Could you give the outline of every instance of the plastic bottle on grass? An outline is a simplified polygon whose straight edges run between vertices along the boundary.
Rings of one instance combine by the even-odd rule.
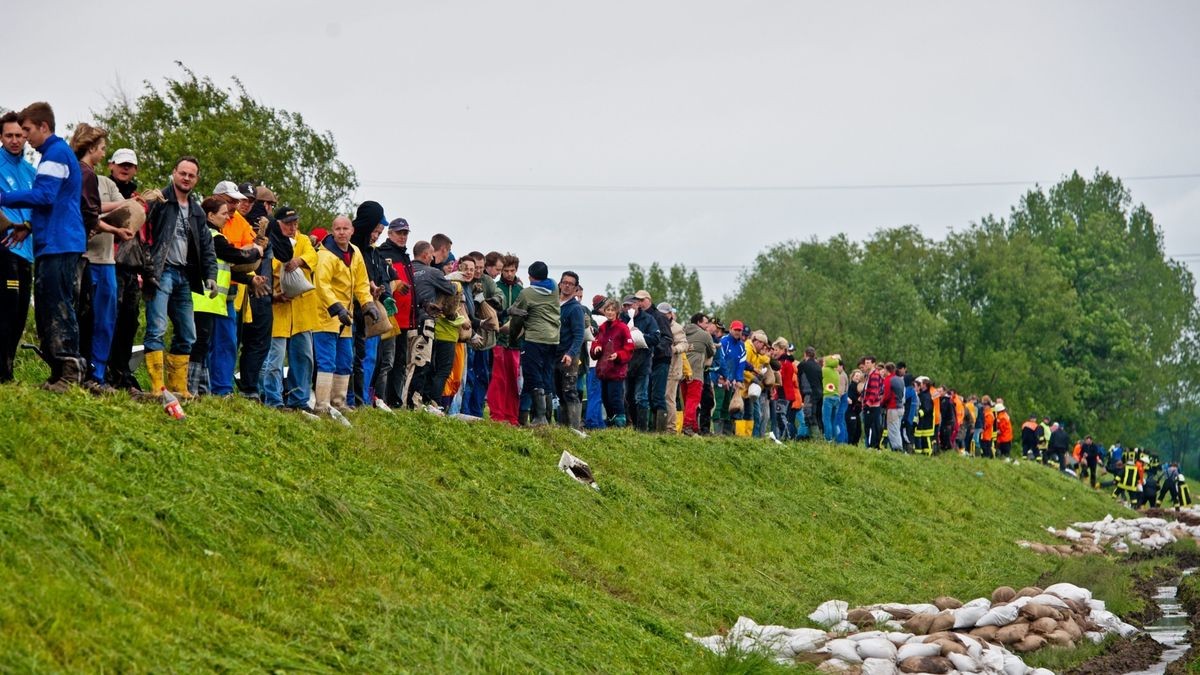
[[[160,393],[163,406],[165,412],[175,419],[180,420],[187,418],[177,397],[164,387],[163,387]]]

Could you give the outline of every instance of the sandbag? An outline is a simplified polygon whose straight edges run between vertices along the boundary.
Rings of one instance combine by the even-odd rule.
[[[965,654],[950,653],[948,657],[958,671],[964,673],[978,672],[981,668],[980,664],[973,658]]]
[[[898,672],[895,660],[889,659],[868,658],[863,662],[861,670],[861,675],[894,675]]]
[[[930,624],[929,629],[930,634],[949,630],[953,628],[955,624],[955,617],[953,613],[945,612],[935,616]]]
[[[958,629],[974,627],[979,619],[988,613],[989,608],[983,606],[978,605],[974,606],[965,606],[955,610],[953,628]]]
[[[837,600],[831,600],[823,603],[817,607],[815,611],[807,617],[816,623],[827,626],[831,626],[847,619],[848,605],[845,601]]]
[[[106,224],[133,232],[140,231],[146,220],[146,211],[142,204],[135,199],[128,199],[122,201],[112,210],[100,217]]]
[[[1079,616],[1087,616],[1090,612],[1090,608],[1085,601],[1080,601],[1072,599],[1064,599],[1064,601],[1072,612]]]
[[[1043,589],[1033,586],[1025,587],[1016,592],[1016,597],[1033,597],[1043,593]]]
[[[1016,597],[1016,592],[1013,588],[1006,586],[1001,586],[994,590],[991,598],[993,603],[1009,602]]]
[[[1026,653],[1038,650],[1046,645],[1046,638],[1040,635],[1030,634],[1018,642],[1010,646],[1010,649],[1018,653]]]
[[[827,634],[823,631],[815,629],[802,628],[792,630],[786,646],[796,654],[815,651],[823,647],[827,640]]]
[[[1044,589],[1044,593],[1055,595],[1065,600],[1073,600],[1081,602],[1086,602],[1091,599],[1092,595],[1090,590],[1068,583],[1063,582],[1054,584]]]
[[[886,634],[882,631],[876,630],[865,631],[845,636],[846,638],[856,642],[860,642],[865,640],[881,638],[886,638]]]
[[[1029,634],[1029,623],[1015,622],[1007,626],[1000,628],[995,635],[995,640],[1005,645],[1011,645],[1017,643]]]
[[[1025,675],[1029,670],[1028,666],[1020,658],[1013,654],[1005,654],[1003,658],[1004,660],[1003,671],[1005,675]]]
[[[824,647],[833,657],[849,663],[857,664],[862,662],[862,658],[858,655],[857,648],[857,644],[851,640],[842,638],[829,641]]]
[[[898,632],[891,632],[886,635],[889,640],[898,646],[898,647],[908,643],[914,636],[910,633]]]
[[[889,605],[884,608],[894,618],[903,622],[917,614],[912,610],[906,607]]]
[[[897,649],[895,645],[885,638],[873,638],[857,642],[857,650],[858,654],[862,659],[875,658],[884,658],[894,661],[897,654]]]
[[[916,614],[903,623],[905,631],[918,635],[924,635],[930,633],[930,627],[935,617],[927,614]]]
[[[282,293],[289,298],[295,298],[308,292],[313,291],[315,287],[307,278],[304,273],[303,268],[298,267],[289,272],[285,270],[280,276],[280,288]]]
[[[1063,630],[1072,636],[1072,640],[1078,642],[1083,636],[1084,631],[1075,619],[1065,619],[1059,622],[1058,626],[1059,630]]]
[[[1064,630],[1056,630],[1044,636],[1051,645],[1066,647],[1074,647],[1074,641],[1071,634]]]
[[[871,611],[863,608],[856,608],[848,611],[847,616],[847,620],[861,627],[874,625],[875,618]]]
[[[1053,618],[1056,622],[1062,619],[1062,614],[1058,609],[1038,603],[1030,602],[1019,609],[1019,616],[1034,620],[1047,617]]]
[[[961,643],[949,638],[935,640],[934,643],[940,646],[942,655],[947,656],[952,653],[967,654],[968,652],[967,648]]]
[[[858,666],[836,658],[831,658],[817,665],[817,670],[822,672],[833,673],[838,673],[850,671]]]
[[[900,662],[899,667],[900,671],[906,673],[930,673],[936,675],[948,673],[954,670],[954,665],[948,658],[937,656],[929,657],[913,657]]]
[[[1002,626],[1010,624],[1017,619],[1020,608],[1012,605],[1004,605],[992,608],[975,622],[975,626]]]
[[[1050,617],[1044,617],[1033,621],[1030,625],[1030,631],[1037,634],[1045,635],[1058,630],[1058,622]]]
[[[896,659],[900,661],[915,657],[936,656],[941,655],[941,646],[936,643],[913,643],[903,645],[898,649]]]
[[[955,598],[947,596],[941,596],[932,600],[932,604],[940,610],[955,609],[962,607],[963,603]]]
[[[975,638],[989,642],[997,641],[996,635],[1001,626],[996,625],[988,625],[984,626],[980,626],[970,631],[969,634]]]
[[[1033,604],[1042,604],[1057,608],[1067,608],[1066,604],[1059,596],[1043,593],[1031,598],[1030,603]]]

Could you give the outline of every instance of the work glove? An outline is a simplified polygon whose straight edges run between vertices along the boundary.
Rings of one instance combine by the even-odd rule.
[[[378,322],[380,319],[379,311],[377,307],[374,303],[372,303],[363,308],[363,314],[371,320],[371,322]]]
[[[353,320],[349,312],[345,308],[341,308],[337,316],[339,320],[343,326],[352,326]]]
[[[215,279],[208,279],[204,281],[204,287],[208,292],[209,298],[216,298],[218,294],[217,285]]]

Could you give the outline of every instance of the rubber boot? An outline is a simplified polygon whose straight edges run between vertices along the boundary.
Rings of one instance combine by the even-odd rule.
[[[153,396],[157,397],[165,386],[164,377],[164,352],[160,350],[144,352],[145,365],[149,375],[151,392]]]
[[[735,434],[741,437],[748,437],[752,435],[753,427],[753,420],[736,420],[735,425],[736,425]]]
[[[189,399],[194,398],[188,389],[188,365],[190,361],[190,356],[185,354],[166,354],[166,387],[180,399]]]
[[[349,387],[350,375],[338,375],[334,374],[332,377],[332,386],[330,400],[332,407],[343,413],[350,410],[346,403],[347,392]]]
[[[611,421],[609,425],[619,428],[624,428],[627,424],[627,420],[625,414],[616,415]]]
[[[334,374],[326,372],[318,372],[316,376],[316,380],[314,389],[315,399],[314,411],[318,414],[327,414],[330,408]]]
[[[524,427],[529,426],[530,422],[530,411],[526,410],[520,410],[518,417],[518,425]]]
[[[638,431],[647,432],[649,431],[651,423],[651,411],[649,407],[638,407],[636,425]]]
[[[582,402],[574,401],[576,402],[568,402],[564,404],[566,425],[572,429],[581,430],[582,426],[581,418]]]
[[[565,424],[565,413],[562,406],[560,404],[560,414],[557,420],[555,419],[554,412],[554,393],[547,393],[545,396],[545,407],[547,423],[561,424]]]
[[[654,428],[656,433],[667,433],[667,414],[665,410],[654,410]]]
[[[532,390],[532,408],[530,412],[530,417],[529,426],[534,427],[539,427],[545,425],[547,412],[546,407],[546,397],[545,390],[539,388]]]

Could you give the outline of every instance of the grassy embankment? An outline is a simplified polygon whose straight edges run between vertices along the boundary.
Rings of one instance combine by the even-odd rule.
[[[603,432],[583,440],[563,430],[531,432],[488,423],[470,424],[418,414],[355,413],[353,429],[270,411],[241,400],[208,400],[187,405],[188,420],[172,421],[158,407],[75,392],[57,397],[26,384],[0,387],[0,647],[7,670],[191,670],[518,671],[690,672],[745,667],[711,656],[684,638],[685,631],[708,635],[745,614],[762,623],[803,625],[816,604],[834,597],[852,602],[925,601],[943,593],[969,600],[1004,584],[1020,587],[1051,576],[1085,584],[1109,577],[1111,609],[1136,610],[1127,567],[1103,559],[1084,564],[1039,556],[1012,544],[1018,538],[1049,541],[1043,528],[1119,512],[1111,498],[1029,462],[1014,466],[955,457],[915,458],[819,444],[779,446],[763,442],[646,437],[630,432]],[[596,493],[561,474],[555,464],[564,448],[592,463],[602,490]]]

